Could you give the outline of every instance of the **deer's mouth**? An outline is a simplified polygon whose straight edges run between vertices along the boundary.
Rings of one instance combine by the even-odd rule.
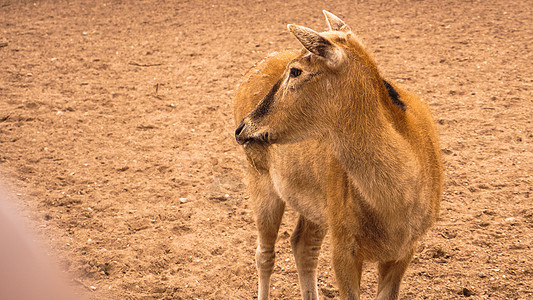
[[[238,144],[243,145],[249,143],[269,144],[273,143],[272,135],[265,131],[251,132],[254,131],[250,128],[254,126],[245,125],[247,123],[241,123],[235,131],[235,138]]]

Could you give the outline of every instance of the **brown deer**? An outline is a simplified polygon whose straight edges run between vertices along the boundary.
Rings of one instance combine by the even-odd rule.
[[[234,106],[235,122],[241,122],[235,132],[236,141],[243,146],[249,165],[247,174],[250,197],[253,202],[258,232],[258,245],[256,256],[259,279],[259,299],[269,299],[270,275],[273,271],[277,234],[286,202],[300,214],[296,228],[291,238],[303,299],[318,299],[316,272],[318,257],[323,239],[328,230],[331,235],[333,265],[341,299],[359,299],[362,261],[377,261],[379,272],[377,299],[397,299],[402,278],[414,254],[418,241],[434,222],[438,215],[442,186],[442,170],[437,135],[429,109],[418,97],[383,79],[374,62],[348,26],[333,14],[324,11],[330,31],[319,33],[302,26],[288,25],[288,29],[305,48],[300,51],[287,51],[272,55],[247,72],[236,94]]]

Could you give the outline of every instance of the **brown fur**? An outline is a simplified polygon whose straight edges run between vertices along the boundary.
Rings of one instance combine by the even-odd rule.
[[[391,83],[405,106],[405,110],[394,103],[390,97],[375,64],[346,24],[332,14],[325,12],[331,31],[319,34],[305,27],[289,25],[291,31],[306,49],[300,51],[285,51],[268,57],[247,73],[235,96],[235,122],[241,124],[236,132],[236,140],[243,145],[249,163],[248,184],[255,211],[259,236],[256,257],[259,275],[259,299],[268,299],[270,277],[274,263],[274,245],[286,202],[301,214],[291,242],[296,260],[303,299],[314,299],[318,297],[316,282],[316,264],[322,241],[328,230],[332,239],[333,264],[342,299],[358,299],[362,263],[366,260],[379,262],[379,276],[378,299],[397,299],[401,279],[415,251],[417,242],[434,222],[438,214],[442,185],[442,170],[436,131],[427,105],[414,95]],[[294,78],[290,76],[291,68],[302,70],[301,75]],[[279,89],[271,89],[279,81]]]

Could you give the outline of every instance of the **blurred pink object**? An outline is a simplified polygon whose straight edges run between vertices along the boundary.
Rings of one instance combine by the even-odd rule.
[[[27,232],[26,227],[15,211],[8,203],[4,192],[0,188],[0,299],[27,300],[40,300],[79,299],[79,296],[75,296],[71,293],[70,288],[63,283],[59,273],[45,256],[44,252],[32,238],[32,235]]]

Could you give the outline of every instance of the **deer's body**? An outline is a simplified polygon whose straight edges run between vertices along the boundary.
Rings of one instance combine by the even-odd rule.
[[[291,25],[290,29],[305,47],[305,51],[286,51],[268,57],[247,73],[235,96],[235,121],[241,124],[236,132],[237,141],[243,145],[249,163],[248,184],[255,210],[259,236],[256,257],[259,274],[259,299],[268,299],[270,277],[274,263],[274,245],[286,202],[301,214],[291,242],[296,260],[303,299],[314,299],[318,297],[316,282],[316,266],[321,244],[326,232],[330,232],[332,239],[333,263],[341,296],[345,299],[358,299],[362,263],[366,260],[379,262],[380,279],[377,299],[397,299],[400,282],[416,248],[416,243],[437,218],[441,191],[442,173],[437,139],[431,115],[426,105],[415,96],[383,80],[374,63],[345,24],[333,15],[325,13],[332,31],[319,34],[306,28]]]

